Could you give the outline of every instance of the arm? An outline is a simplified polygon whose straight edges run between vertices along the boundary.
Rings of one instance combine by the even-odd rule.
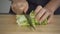
[[[60,5],[60,0],[52,0],[43,8],[46,8],[50,11],[54,12]]]
[[[60,5],[60,0],[51,0],[46,6],[42,8],[41,6],[38,6],[35,11],[35,15],[37,15],[35,17],[37,20],[38,21],[41,23],[43,21],[48,17],[48,22],[50,22],[52,18],[54,12]]]

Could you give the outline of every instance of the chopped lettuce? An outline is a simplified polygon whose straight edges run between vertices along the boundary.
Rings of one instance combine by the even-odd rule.
[[[17,23],[18,25],[23,26],[24,26],[28,25],[27,20],[24,15],[16,15]]]
[[[25,14],[21,15],[16,15],[17,23],[19,26],[29,26],[27,18],[23,15]],[[36,27],[36,25],[46,25],[47,24],[47,20],[46,18],[43,22],[39,23],[35,18],[35,15],[33,11],[30,13],[30,16],[33,26]]]

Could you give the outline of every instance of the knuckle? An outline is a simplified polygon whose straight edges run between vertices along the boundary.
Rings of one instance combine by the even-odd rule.
[[[37,6],[40,8],[42,8],[42,6],[40,5]]]

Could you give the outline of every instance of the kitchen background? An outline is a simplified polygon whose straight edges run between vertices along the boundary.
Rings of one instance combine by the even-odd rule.
[[[9,13],[11,2],[8,0],[0,0],[0,13]]]

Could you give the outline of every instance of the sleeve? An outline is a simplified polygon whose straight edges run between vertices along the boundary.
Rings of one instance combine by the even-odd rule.
[[[60,15],[60,7],[53,13],[56,15]]]
[[[29,4],[36,5],[40,5],[44,7],[50,0],[27,0]]]

